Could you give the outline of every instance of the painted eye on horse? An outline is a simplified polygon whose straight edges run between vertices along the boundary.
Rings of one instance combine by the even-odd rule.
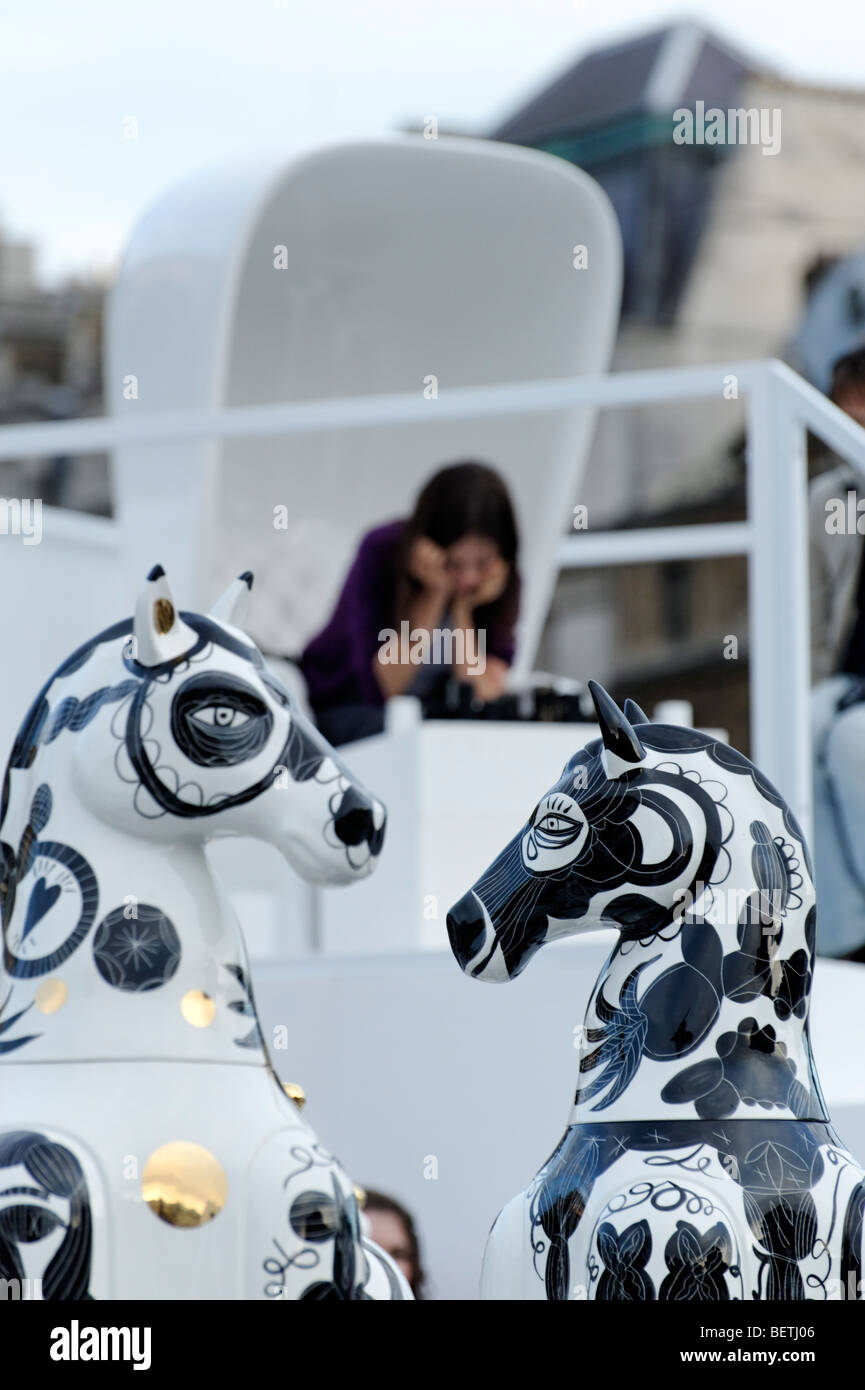
[[[576,838],[582,829],[584,823],[562,814],[547,813],[542,818],[535,828],[536,837],[542,841],[546,840],[556,845],[560,845]]]
[[[273,727],[273,716],[255,690],[239,679],[223,672],[217,675],[205,673],[191,677],[181,686],[173,701],[171,715],[172,732],[179,749],[192,762],[203,766],[234,765],[256,756],[268,741]]]
[[[233,709],[227,706],[207,706],[194,712],[191,717],[201,723],[222,728],[237,727],[248,721],[249,715],[239,710]]]
[[[240,922],[204,851],[211,838],[235,832],[271,846],[306,883],[337,886],[362,879],[374,871],[385,833],[386,807],[364,788],[265,666],[262,654],[240,628],[252,575],[236,579],[210,616],[177,610],[159,566],[151,571],[132,623],[124,618],[80,647],[45,682],[17,734],[0,794],[0,1085],[0,1296],[46,1300],[180,1297],[192,1287],[205,1299],[404,1300],[412,1293],[397,1264],[361,1231],[351,1181],[277,1083],[252,995]],[[130,1177],[112,1160],[118,1132],[143,1163],[134,1165],[140,1211],[130,1239],[122,1218]],[[33,1111],[45,1115],[45,1129],[16,1125]],[[117,1092],[117,1061],[127,1075],[129,1104]],[[207,1227],[206,1249],[193,1228],[177,1240],[176,1227]]]

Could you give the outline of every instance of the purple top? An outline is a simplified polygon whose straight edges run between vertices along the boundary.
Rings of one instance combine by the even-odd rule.
[[[372,529],[363,537],[329,622],[308,644],[300,659],[313,709],[353,704],[383,704],[383,696],[373,670],[373,659],[380,645],[379,633],[382,629],[395,627],[396,562],[399,543],[407,523],[402,519]],[[514,632],[510,627],[487,632],[487,652],[511,664],[514,654]]]

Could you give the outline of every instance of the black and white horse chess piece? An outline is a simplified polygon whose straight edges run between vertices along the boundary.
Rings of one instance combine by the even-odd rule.
[[[799,826],[782,797],[749,760],[725,744],[692,729],[652,724],[631,700],[621,711],[602,687],[589,682],[602,737],[575,754],[523,827],[447,917],[451,947],[464,972],[481,981],[514,979],[544,944],[577,933],[615,927],[619,936],[591,994],[582,1031],[578,1083],[569,1125],[558,1147],[526,1190],[506,1205],[492,1228],[484,1260],[481,1289],[484,1298],[639,1300],[777,1300],[862,1298],[864,1171],[833,1132],[811,1054],[808,1016],[815,952],[816,898],[809,853]]]
[[[404,1299],[412,1296],[397,1266],[362,1234],[353,1185],[310,1128],[276,1077],[257,1019],[240,927],[205,858],[205,844],[216,835],[233,834],[268,841],[307,880],[348,885],[373,871],[384,838],[385,808],[359,784],[279,684],[241,625],[253,576],[241,575],[207,616],[177,612],[161,567],[150,573],[132,620],[119,622],[75,651],[41,688],[16,738],[4,779],[0,809],[0,903],[4,938],[0,982],[0,1071],[4,1106],[0,1143],[0,1277],[23,1298],[163,1298]]]

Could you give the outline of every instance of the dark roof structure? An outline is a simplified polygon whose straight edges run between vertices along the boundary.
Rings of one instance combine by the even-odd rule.
[[[755,66],[697,23],[686,21],[590,52],[490,132],[489,138],[542,150],[564,158],[590,172],[606,190],[616,210],[622,230],[625,255],[624,317],[661,324],[673,321],[704,224],[713,171],[729,151],[725,146],[673,144],[674,112],[702,101],[707,109],[737,107],[743,79]]]
[[[673,111],[682,107],[692,108],[697,100],[726,109],[733,103],[743,74],[754,66],[697,23],[687,21],[586,54],[492,132],[490,138],[509,143],[537,145],[563,136],[589,132],[593,128],[663,116],[668,124]]]

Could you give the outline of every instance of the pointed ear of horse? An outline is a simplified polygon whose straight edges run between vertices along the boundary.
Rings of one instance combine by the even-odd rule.
[[[251,571],[246,571],[231,583],[210,610],[210,616],[230,626],[242,628],[245,622],[249,604],[249,597],[253,582],[253,575]]]
[[[644,761],[647,755],[638,737],[627,718],[603,687],[593,680],[589,680],[588,687],[593,701],[604,746],[602,757],[603,766],[610,780],[615,780]]]
[[[635,701],[626,697],[623,708],[624,715],[631,725],[646,724],[652,722],[649,717]]]
[[[162,566],[155,566],[150,572],[136,603],[133,629],[135,642],[134,654],[139,666],[154,667],[180,658],[196,644],[198,636],[181,618],[177,611]]]

